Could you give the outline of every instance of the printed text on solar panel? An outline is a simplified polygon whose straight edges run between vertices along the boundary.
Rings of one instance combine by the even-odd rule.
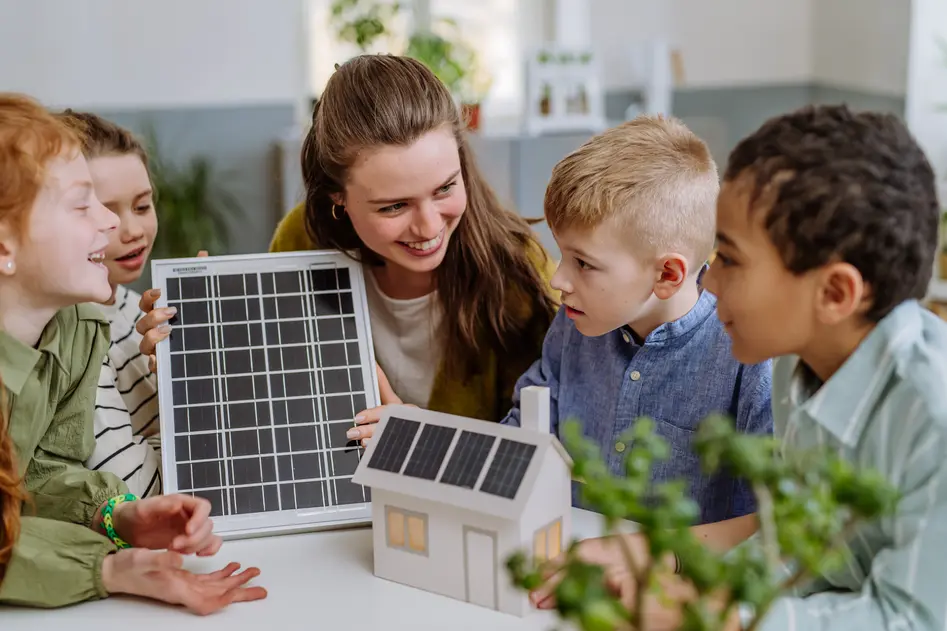
[[[213,515],[234,515],[368,502],[369,490],[351,482],[361,450],[346,449],[346,433],[356,412],[366,407],[349,270],[342,267],[311,270],[177,277],[167,279],[168,305],[178,309],[170,338],[174,440],[178,490],[209,499]]]
[[[498,447],[485,478],[480,487],[480,491],[510,499],[514,499],[527,470],[531,459],[536,450],[536,445],[502,439]]]
[[[491,449],[496,437],[464,430],[461,434],[453,451],[446,468],[440,479],[442,483],[473,489]]]

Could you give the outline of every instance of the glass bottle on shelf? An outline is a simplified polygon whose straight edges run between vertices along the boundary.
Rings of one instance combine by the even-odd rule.
[[[541,96],[539,104],[539,111],[542,116],[549,116],[551,112],[551,102],[552,94],[551,87],[548,83],[544,83],[541,90]]]

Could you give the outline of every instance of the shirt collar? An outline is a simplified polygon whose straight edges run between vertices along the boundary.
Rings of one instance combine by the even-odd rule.
[[[805,413],[815,422],[830,432],[845,445],[850,447],[857,444],[878,399],[884,392],[882,385],[897,366],[899,350],[910,346],[911,339],[919,335],[922,329],[921,306],[912,300],[901,304],[878,323],[837,371],[823,384],[804,363],[797,360],[791,381],[789,393],[791,407]]]
[[[715,315],[716,298],[710,292],[702,290],[695,305],[683,316],[674,321],[661,324],[644,339],[645,346],[660,346],[672,344],[700,327],[707,319]]]
[[[19,395],[24,385],[44,354],[52,356],[61,370],[66,371],[60,353],[60,330],[58,318],[54,318],[43,331],[36,348],[28,347],[4,331],[0,331],[0,373],[7,388],[15,395]]]

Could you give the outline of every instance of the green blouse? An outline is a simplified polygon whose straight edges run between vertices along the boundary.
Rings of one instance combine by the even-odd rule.
[[[101,581],[102,560],[116,548],[107,538],[90,529],[96,509],[111,497],[126,493],[128,488],[119,478],[109,473],[88,470],[84,464],[94,449],[93,416],[96,385],[109,342],[109,324],[99,310],[89,305],[79,305],[60,310],[45,329],[36,348],[29,348],[0,330],[0,371],[9,400],[9,430],[30,500],[23,507],[22,530],[0,588],[0,602],[39,607],[56,607],[107,596]]]

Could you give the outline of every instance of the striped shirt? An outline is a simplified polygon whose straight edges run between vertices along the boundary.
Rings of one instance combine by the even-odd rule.
[[[111,342],[100,373],[96,398],[94,421],[96,442],[95,450],[86,464],[90,469],[108,471],[122,478],[132,492],[141,497],[159,494],[161,490],[160,465],[160,443],[156,376],[149,371],[148,358],[139,352],[141,336],[135,328],[136,321],[143,315],[138,307],[140,294],[119,285],[113,305],[99,305],[110,322]]]
[[[820,577],[775,602],[759,628],[766,631],[812,631],[822,629],[861,631],[943,629],[947,620],[947,377],[947,324],[913,300],[902,304],[880,322],[845,363],[824,385],[796,358],[781,358],[774,363],[773,389],[774,427],[784,446],[783,457],[790,458],[798,451],[825,445],[861,468],[875,468],[900,490],[902,498],[895,515],[862,525],[846,544],[851,555],[847,564],[830,574]]]

